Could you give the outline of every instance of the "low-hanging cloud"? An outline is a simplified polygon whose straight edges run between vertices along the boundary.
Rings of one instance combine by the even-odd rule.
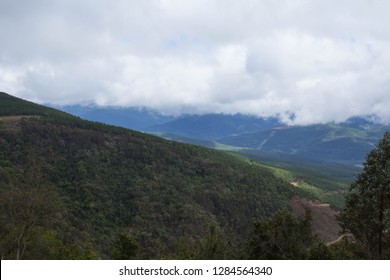
[[[117,1],[16,1],[2,0],[0,4],[0,32],[3,41],[0,50],[0,90],[37,102],[59,104],[89,104],[121,106],[144,106],[153,108],[167,114],[194,113],[244,113],[265,116],[280,116],[283,120],[300,124],[344,120],[350,116],[376,114],[383,122],[390,122],[390,31],[387,12],[390,8],[390,2],[377,0],[301,1],[297,0],[265,1],[245,0],[241,1],[221,0],[181,1],[177,0]]]

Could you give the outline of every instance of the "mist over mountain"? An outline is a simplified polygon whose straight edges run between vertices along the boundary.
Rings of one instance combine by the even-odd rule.
[[[237,113],[261,116],[279,116],[287,123],[294,114],[294,124],[310,124],[342,121],[352,116],[374,114],[384,121],[390,122],[389,70],[389,37],[387,29],[390,4],[386,1],[359,1],[351,5],[350,1],[319,0],[315,2],[295,0],[283,2],[243,0],[239,2],[215,0],[161,1],[122,1],[111,3],[101,0],[80,2],[76,5],[64,0],[51,1],[35,0],[33,7],[28,0],[17,1],[3,0],[0,4],[0,10],[4,19],[0,28],[3,36],[0,52],[0,88],[17,96],[34,102],[67,105],[91,102],[100,106],[145,107],[174,115],[186,114]]]

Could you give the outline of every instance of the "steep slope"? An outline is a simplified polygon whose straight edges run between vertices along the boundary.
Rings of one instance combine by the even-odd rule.
[[[41,116],[61,118],[74,118],[74,117],[61,111],[47,107],[42,106],[28,101],[22,100],[13,96],[7,94],[3,92],[0,92],[0,116],[12,116],[19,115],[17,116],[26,115]]]
[[[0,252],[3,258],[84,258],[88,257],[109,258],[118,234],[127,233],[134,237],[139,247],[137,258],[150,258],[173,257],[177,253],[175,248],[180,240],[196,241],[205,236],[210,226],[215,227],[235,241],[243,240],[247,235],[253,219],[268,216],[280,209],[288,207],[288,201],[294,194],[294,189],[262,166],[253,166],[228,154],[204,148],[169,141],[137,132],[92,122],[88,122],[61,112],[18,99],[2,93],[0,97],[0,142],[0,205],[1,209],[0,232]]]

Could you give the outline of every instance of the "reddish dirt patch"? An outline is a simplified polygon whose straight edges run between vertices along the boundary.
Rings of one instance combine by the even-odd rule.
[[[336,217],[338,213],[337,211],[331,208],[329,204],[322,203],[318,201],[313,201],[298,197],[293,197],[289,203],[292,208],[294,215],[303,215],[305,211],[305,205],[310,209],[312,217],[311,225],[314,232],[325,242],[331,242],[339,238],[341,228],[337,222]]]

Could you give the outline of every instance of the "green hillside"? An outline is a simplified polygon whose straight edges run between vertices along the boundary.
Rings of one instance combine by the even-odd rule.
[[[280,209],[288,208],[288,200],[297,192],[284,180],[275,176],[272,171],[259,165],[253,165],[226,153],[191,145],[179,143],[121,128],[85,121],[64,113],[6,95],[1,92],[0,97],[0,253],[2,258],[31,258],[35,259],[56,258],[112,258],[119,242],[126,236],[125,241],[134,245],[134,258],[179,258],[188,244],[202,244],[211,231],[237,244],[247,238],[254,218],[268,217]]]
[[[61,118],[76,118],[68,114],[51,108],[50,108],[36,104],[32,102],[26,101],[7,94],[0,91],[0,116],[13,116],[18,115],[18,116],[22,115],[31,116],[41,116]]]
[[[311,162],[319,162],[345,164],[351,166],[361,164],[364,160],[365,155],[373,148],[383,134],[390,127],[383,125],[364,125],[357,127],[349,127],[348,124],[338,124],[331,123],[327,124],[318,124],[306,126],[282,127],[250,134],[245,134],[218,139],[219,143],[246,148],[245,152],[257,156],[261,156],[268,153],[273,155],[273,157],[282,157],[298,163]]]

